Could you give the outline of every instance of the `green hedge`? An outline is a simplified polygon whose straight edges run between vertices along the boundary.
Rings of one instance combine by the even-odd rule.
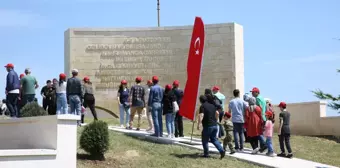
[[[80,139],[80,148],[81,148],[91,155],[94,159],[99,160],[105,160],[104,154],[109,148],[109,134],[108,125],[106,122],[102,121],[98,120],[100,121],[94,121],[91,123],[85,126],[84,129],[81,134]]]
[[[32,102],[27,104],[22,108],[21,108],[20,112],[20,116],[22,117],[26,117],[43,116],[48,115],[48,113],[36,102]]]

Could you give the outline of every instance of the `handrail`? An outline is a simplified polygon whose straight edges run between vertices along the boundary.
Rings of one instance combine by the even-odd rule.
[[[99,109],[104,111],[108,113],[114,117],[117,118],[119,118],[119,116],[117,115],[112,111],[106,108],[99,106],[95,106],[96,109]]]

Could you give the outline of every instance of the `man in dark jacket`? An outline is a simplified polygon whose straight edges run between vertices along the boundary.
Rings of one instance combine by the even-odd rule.
[[[223,110],[222,101],[215,95],[214,95],[211,89],[205,89],[205,96],[210,95],[212,95],[213,99],[213,103],[218,110],[220,115],[221,112],[223,112],[222,108]],[[224,131],[222,130],[223,128],[220,123],[221,121],[221,119],[220,119],[218,124],[219,128],[218,126],[218,131],[216,136],[219,138],[222,138],[220,137],[224,136]]]
[[[81,115],[81,108],[83,100],[84,92],[83,86],[81,80],[77,77],[78,75],[78,71],[77,69],[73,69],[72,72],[72,77],[67,80],[67,84],[66,91],[68,102],[70,104],[71,114]]]
[[[177,111],[175,119],[175,137],[184,137],[183,130],[183,117]],[[183,90],[179,89],[179,81],[177,80],[176,79],[173,83],[173,91],[176,97],[177,103],[179,107],[180,107],[182,99],[184,94]]]
[[[46,83],[46,85],[42,88],[40,93],[43,99],[42,103],[43,105],[44,110],[47,110],[49,102],[48,103],[49,99],[47,99],[47,94],[49,90],[50,90],[52,86],[52,82],[51,80],[47,80]]]
[[[46,98],[45,98],[46,100],[48,112],[49,115],[55,115],[56,113],[56,91],[55,89],[51,84],[50,87],[48,87],[45,94],[46,94]],[[53,83],[54,83],[58,82],[56,80],[58,79],[53,79]]]
[[[13,117],[19,117],[20,114],[18,112],[18,101],[20,90],[20,82],[19,77],[15,71],[14,70],[14,65],[10,63],[5,66],[5,67],[8,73],[7,75],[6,82],[6,105],[10,112],[10,116]]]

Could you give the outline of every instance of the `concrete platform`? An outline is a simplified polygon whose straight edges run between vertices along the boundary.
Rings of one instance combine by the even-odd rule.
[[[232,155],[226,154],[231,157],[258,165],[266,167],[277,168],[331,168],[340,168],[338,167],[332,166],[319,163],[301,159],[295,158],[290,159],[286,158],[278,157],[269,157],[263,154],[251,155],[251,149],[246,149],[241,153],[236,153]],[[190,137],[175,138],[159,137],[161,138],[150,136],[152,134],[143,130],[138,131],[134,130],[128,130],[124,128],[121,128],[117,126],[109,126],[109,129],[114,131],[119,132],[150,141],[157,143],[168,144],[173,144],[183,146],[190,148],[204,151],[200,139],[194,138],[191,142]],[[210,143],[209,144],[210,152],[214,153],[218,153],[217,149]]]

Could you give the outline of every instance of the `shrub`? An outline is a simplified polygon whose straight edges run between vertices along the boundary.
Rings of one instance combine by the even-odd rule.
[[[22,108],[21,108],[20,112],[20,116],[22,117],[26,117],[43,116],[48,115],[48,113],[36,102],[30,102],[32,103],[28,103]]]
[[[94,158],[92,159],[101,160],[105,160],[104,154],[108,149],[110,144],[109,143],[109,134],[108,125],[106,122],[102,121],[98,120],[100,121],[94,121],[91,123],[85,126],[84,129],[81,134],[80,139],[80,147],[88,153]]]

